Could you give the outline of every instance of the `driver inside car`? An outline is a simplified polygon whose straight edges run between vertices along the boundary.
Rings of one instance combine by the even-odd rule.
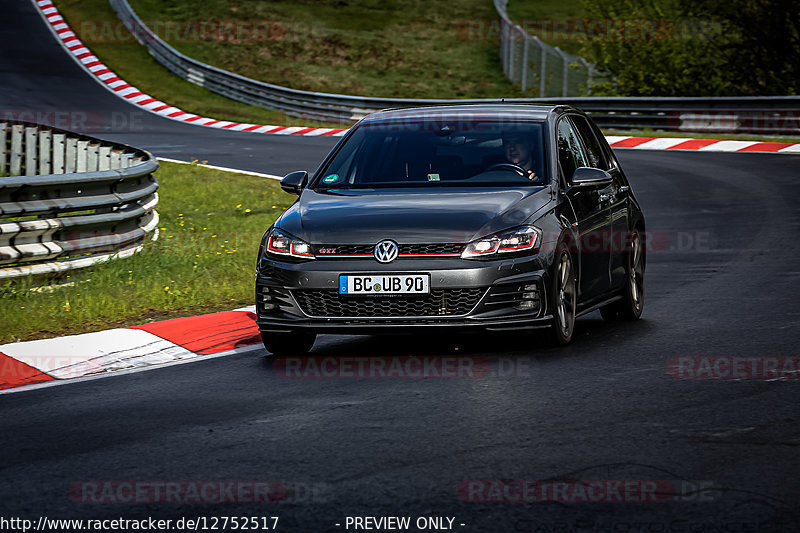
[[[532,181],[539,181],[539,178],[534,171],[533,168],[535,162],[534,153],[534,149],[530,138],[522,134],[516,133],[503,134],[502,141],[506,160],[526,173],[522,174]]]

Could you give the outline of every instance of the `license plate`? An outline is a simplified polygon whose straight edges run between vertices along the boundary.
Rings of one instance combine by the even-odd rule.
[[[376,294],[428,294],[430,290],[429,286],[430,274],[396,275],[373,274],[369,275],[339,275],[339,293],[351,295]]]

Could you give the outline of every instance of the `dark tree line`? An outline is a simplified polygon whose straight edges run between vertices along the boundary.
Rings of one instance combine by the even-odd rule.
[[[583,49],[584,55],[615,77],[615,83],[605,83],[595,89],[595,94],[674,96],[800,95],[800,0],[583,0],[590,20],[615,21],[617,30],[590,37]]]

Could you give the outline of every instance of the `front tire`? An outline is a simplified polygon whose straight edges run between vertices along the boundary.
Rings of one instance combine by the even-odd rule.
[[[553,324],[550,329],[552,339],[556,345],[566,345],[571,342],[574,331],[577,295],[575,273],[571,256],[566,246],[562,243],[557,250],[553,281],[553,292],[552,297],[554,312]]]
[[[277,334],[261,332],[262,343],[267,350],[275,356],[306,355],[311,349],[316,339],[316,333]]]

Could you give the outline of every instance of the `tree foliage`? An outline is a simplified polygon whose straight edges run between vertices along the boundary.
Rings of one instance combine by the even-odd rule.
[[[694,0],[582,0],[590,21],[598,21],[613,30],[590,36],[582,53],[597,65],[613,76],[615,81],[595,86],[594,94],[677,96],[791,95],[800,93],[800,3],[796,0],[708,0],[701,2]]]

